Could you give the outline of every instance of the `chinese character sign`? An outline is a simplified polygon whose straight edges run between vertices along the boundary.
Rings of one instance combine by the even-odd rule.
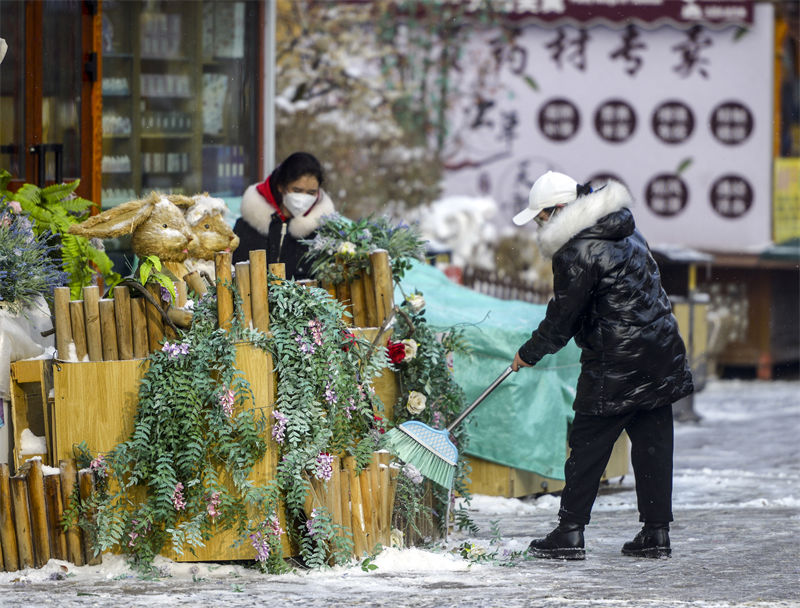
[[[451,126],[446,152],[445,194],[491,196],[501,207],[497,222],[506,227],[514,214],[526,206],[528,191],[535,178],[549,169],[565,172],[580,182],[614,178],[628,185],[635,199],[634,212],[638,226],[652,244],[673,244],[722,251],[736,251],[768,245],[771,239],[772,96],[773,8],[764,3],[754,6],[753,25],[744,32],[736,28],[712,29],[698,23],[684,29],[666,26],[646,30],[633,22],[616,27],[580,24],[522,25],[510,35],[494,30],[476,31],[460,64],[460,77],[450,110]]]

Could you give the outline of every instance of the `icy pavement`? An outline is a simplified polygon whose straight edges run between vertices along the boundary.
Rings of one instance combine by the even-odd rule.
[[[551,496],[522,500],[476,496],[472,505],[474,519],[482,530],[476,535],[452,534],[446,545],[430,552],[417,549],[387,550],[376,558],[377,569],[365,573],[360,566],[271,577],[239,565],[159,563],[164,576],[156,580],[141,580],[117,556],[105,555],[102,567],[77,567],[53,560],[44,569],[0,574],[0,606],[116,607],[203,606],[373,606],[575,607],[656,608],[800,607],[800,388],[800,382],[715,381],[696,397],[695,409],[704,417],[700,423],[676,426],[673,557],[656,561],[621,556],[619,547],[639,530],[631,476],[614,481],[603,489],[586,532],[587,558],[585,562],[512,559],[513,565],[502,565],[504,554],[522,551],[532,537],[547,533],[554,524],[559,499]],[[492,559],[475,564],[453,550],[466,542],[483,549]]]

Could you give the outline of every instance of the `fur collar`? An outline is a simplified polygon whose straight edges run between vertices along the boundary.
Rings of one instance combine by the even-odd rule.
[[[241,217],[262,235],[267,235],[272,217],[276,212],[272,207],[256,189],[257,183],[248,187],[243,196],[241,206]],[[323,189],[319,200],[306,216],[294,217],[289,220],[288,227],[289,233],[297,239],[305,238],[317,229],[320,225],[324,216],[335,214],[334,203]]]
[[[626,187],[617,181],[610,180],[606,185],[585,196],[579,198],[567,205],[542,227],[538,230],[537,239],[541,253],[550,260],[556,252],[571,239],[581,231],[594,225],[602,218],[625,207],[630,207],[633,203],[632,196]]]

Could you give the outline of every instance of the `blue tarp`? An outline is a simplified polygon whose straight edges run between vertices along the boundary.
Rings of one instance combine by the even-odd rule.
[[[470,443],[467,453],[489,461],[536,473],[548,478],[563,479],[563,468],[566,455],[566,438],[567,424],[573,417],[572,404],[580,368],[578,347],[572,341],[558,353],[546,357],[533,368],[525,368],[507,378],[465,422],[469,431]],[[505,301],[475,292],[452,282],[439,270],[427,264],[416,263],[401,282],[404,293],[421,292],[426,300],[426,319],[433,328],[461,327],[472,352],[466,355],[457,353],[454,361],[455,379],[466,393],[467,403],[471,403],[512,361],[515,354],[544,316],[546,307],[519,301]],[[395,300],[402,301],[403,294],[398,290]]]

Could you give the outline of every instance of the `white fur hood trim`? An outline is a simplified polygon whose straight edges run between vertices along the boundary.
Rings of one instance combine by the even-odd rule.
[[[632,195],[624,185],[611,179],[605,186],[568,204],[538,231],[537,238],[540,249],[543,255],[549,259],[564,245],[579,232],[596,224],[598,220],[616,211],[633,205]]]
[[[244,220],[260,233],[266,236],[268,233],[270,222],[275,211],[256,188],[258,184],[252,184],[246,190],[243,196],[241,206],[241,215]],[[301,239],[307,237],[320,226],[323,217],[336,213],[332,199],[322,189],[320,199],[306,216],[290,218],[288,225],[288,231],[294,238]]]

